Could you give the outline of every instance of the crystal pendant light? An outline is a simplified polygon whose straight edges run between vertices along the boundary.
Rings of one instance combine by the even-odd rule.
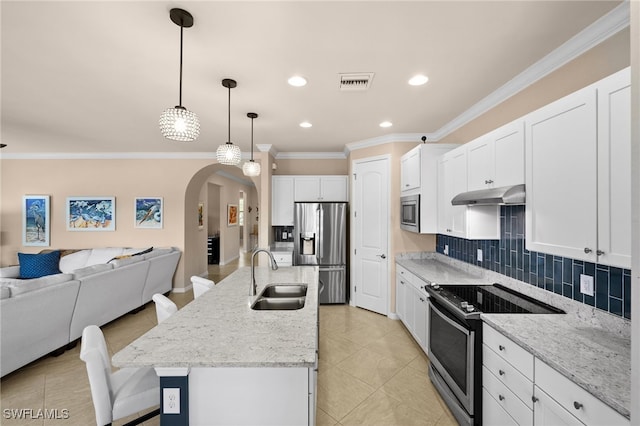
[[[230,133],[230,110],[231,88],[235,88],[237,85],[236,81],[231,79],[222,79],[222,85],[228,89],[228,140],[225,144],[221,145],[217,148],[216,155],[217,161],[222,164],[229,165],[239,165],[241,158],[241,152],[240,148],[231,142]]]
[[[165,138],[178,141],[193,141],[199,136],[200,128],[199,120],[196,114],[182,106],[182,67],[183,37],[183,28],[188,28],[193,26],[193,18],[190,13],[182,9],[175,8],[170,10],[170,17],[173,22],[180,27],[180,66],[179,89],[179,105],[164,111],[160,117],[159,122],[160,130]]]
[[[249,176],[254,177],[260,175],[261,168],[260,164],[255,162],[253,156],[253,120],[258,117],[258,114],[250,112],[251,113],[247,113],[247,117],[251,118],[251,156],[250,161],[244,162],[242,169],[245,176]]]

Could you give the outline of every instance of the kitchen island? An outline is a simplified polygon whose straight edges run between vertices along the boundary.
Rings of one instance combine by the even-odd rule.
[[[217,425],[284,424],[314,424],[318,336],[318,269],[314,267],[295,267],[272,270],[267,267],[257,267],[255,274],[259,295],[262,288],[272,283],[302,283],[308,286],[304,305],[301,309],[261,311],[251,309],[251,302],[256,298],[249,296],[251,268],[245,267],[239,269],[200,297],[114,355],[112,362],[116,367],[154,367],[161,378],[161,387],[179,393],[179,404],[175,406],[175,398],[163,401],[161,424]]]

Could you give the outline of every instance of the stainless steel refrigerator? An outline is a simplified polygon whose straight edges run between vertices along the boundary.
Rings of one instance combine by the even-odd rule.
[[[296,202],[294,220],[294,265],[319,265],[319,304],[326,304],[347,303],[347,203],[341,202]]]

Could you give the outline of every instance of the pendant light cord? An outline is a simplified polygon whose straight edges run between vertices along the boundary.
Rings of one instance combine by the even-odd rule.
[[[253,126],[254,122],[254,118],[251,118],[251,162],[255,161],[254,160],[253,155],[253,138],[254,130]]]
[[[229,86],[228,89],[228,139],[227,143],[230,144],[231,144],[230,135],[230,97],[231,86]]]
[[[182,107],[182,77],[183,55],[183,23],[181,23],[180,28],[180,56],[179,77],[179,106]]]

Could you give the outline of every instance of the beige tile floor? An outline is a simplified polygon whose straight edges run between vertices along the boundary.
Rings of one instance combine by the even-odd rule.
[[[415,343],[401,323],[368,311],[343,305],[320,307],[320,343],[317,406],[317,425],[453,425],[457,424],[431,384],[427,376],[428,359]],[[0,380],[0,425],[90,425],[96,422],[84,363],[79,358],[80,344],[58,357],[45,357],[26,366]],[[111,355],[156,325],[154,305],[150,303],[138,314],[128,314],[113,322],[102,327]],[[247,256],[241,256],[239,260],[229,265],[209,267],[210,278],[218,282],[240,265],[246,264]],[[173,292],[169,297],[181,307],[193,300],[192,292],[182,294]],[[11,413],[21,409],[30,410],[32,414],[20,419],[12,417]],[[144,425],[159,425],[159,418],[155,417]],[[39,415],[38,410],[44,410],[54,418]],[[119,426],[132,419],[124,419],[113,423]]]

